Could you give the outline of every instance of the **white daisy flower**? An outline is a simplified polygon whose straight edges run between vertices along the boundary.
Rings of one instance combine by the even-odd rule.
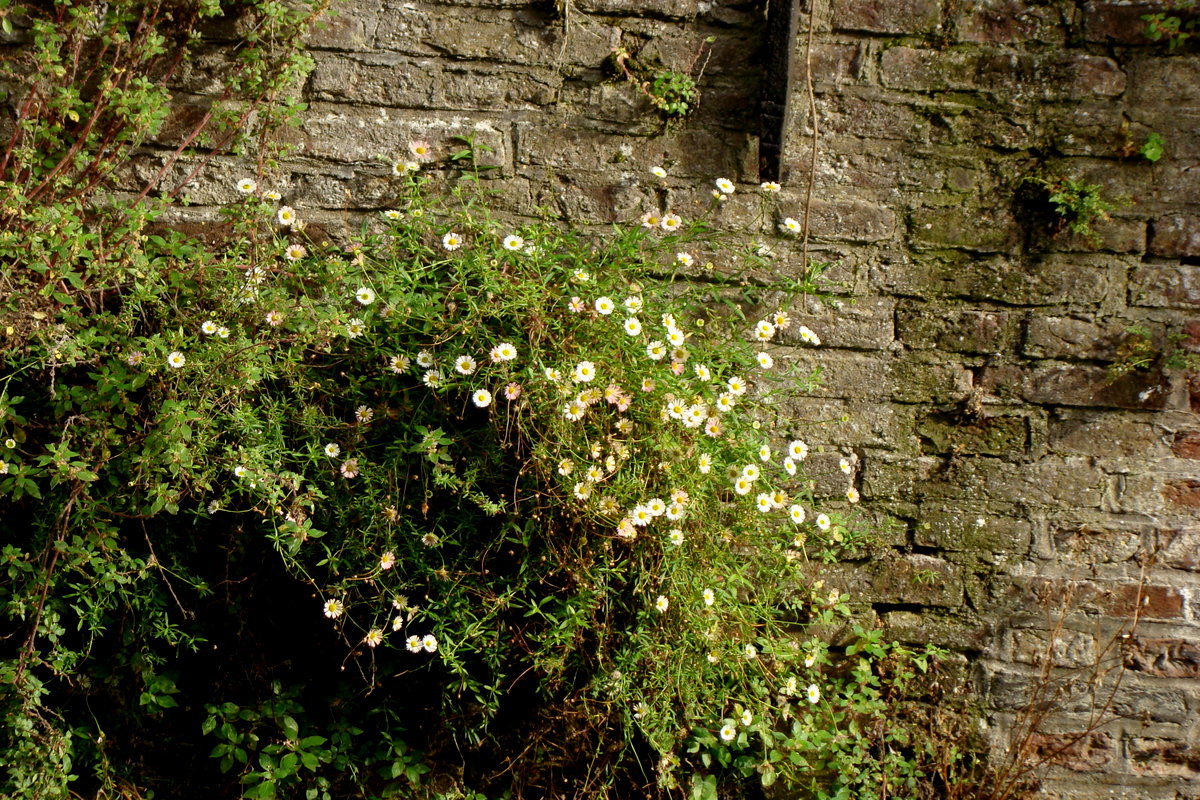
[[[422,642],[421,637],[414,635],[407,637],[406,646],[409,652],[414,653],[418,653],[422,651]]]
[[[769,194],[778,193],[781,189],[781,184],[774,182],[768,181],[760,184],[760,190],[764,193]]]
[[[720,178],[715,181],[716,188],[723,194],[732,194],[735,190],[734,184],[728,178]]]
[[[679,230],[682,225],[682,219],[677,215],[673,213],[667,213],[662,219],[660,223],[661,228],[668,232],[674,232]]]
[[[651,360],[658,361],[664,358],[667,354],[667,346],[662,342],[656,340],[649,343],[646,348],[646,353]]]
[[[764,444],[759,449],[758,455],[761,461],[766,462],[770,461],[772,454],[770,447]]]
[[[711,372],[707,365],[701,364],[696,364],[693,369],[698,379],[706,382],[711,380]]]
[[[595,310],[600,314],[606,316],[612,313],[615,307],[614,302],[608,296],[601,296],[595,300],[594,305]]]
[[[811,704],[816,704],[820,699],[821,695],[819,687],[815,684],[810,684],[806,690],[807,698]]]
[[[474,358],[468,355],[462,355],[457,358],[454,363],[454,367],[457,372],[463,375],[471,375],[477,369],[477,364]]]
[[[794,504],[788,508],[789,517],[794,524],[803,524],[806,518],[806,513],[804,508],[798,504]]]
[[[237,182],[236,186],[238,191],[244,194],[253,193],[257,188],[256,181],[250,178],[243,178]]]
[[[857,489],[851,486],[846,493],[847,500],[851,503],[858,503],[860,500],[860,495]]]
[[[517,351],[514,345],[508,342],[504,342],[493,347],[490,353],[491,360],[496,363],[512,361],[517,358]]]
[[[816,346],[820,345],[821,341],[817,334],[807,327],[802,325],[799,329],[799,336],[803,342]]]
[[[588,382],[592,381],[596,375],[595,365],[589,361],[583,361],[576,365],[571,378],[577,383]]]
[[[383,641],[384,635],[381,629],[376,628],[369,631],[364,638],[364,642],[370,647],[373,648],[379,645]]]
[[[166,360],[168,366],[173,369],[177,369],[181,368],[185,365],[186,361],[185,355],[178,351],[173,351],[168,356]]]
[[[737,733],[736,725],[731,721],[726,721],[719,731],[719,735],[722,741],[731,741],[736,737]]]
[[[631,317],[626,319],[623,326],[625,333],[629,336],[638,336],[642,330],[642,326],[639,320],[635,317]]]
[[[307,254],[306,248],[299,244],[289,244],[284,253],[286,259],[290,261],[297,261],[305,257]]]
[[[754,336],[759,341],[768,341],[776,334],[776,328],[772,323],[766,320],[762,320],[755,324]]]
[[[706,474],[711,471],[712,463],[712,458],[709,454],[701,453],[698,458],[698,468],[701,473]]]
[[[336,457],[340,455],[341,451],[340,445],[336,443],[328,443],[324,446],[323,451],[327,457]]]
[[[759,511],[765,513],[770,512],[773,508],[770,494],[760,493],[756,498],[756,506]]]
[[[218,328],[217,324],[210,320],[202,323],[200,329],[203,334],[207,335],[211,335],[215,334]]]
[[[808,453],[808,447],[806,443],[800,440],[794,440],[788,444],[788,451],[789,457],[798,461],[804,460]]]
[[[217,337],[223,339],[227,339],[230,335],[230,329],[225,326],[219,326],[216,332]]]
[[[684,252],[678,252],[676,255],[676,261],[681,265],[685,267],[690,267],[694,262],[694,258],[691,254]]]
[[[513,251],[518,251],[524,246],[525,242],[523,238],[515,234],[510,234],[503,239],[503,247],[508,250]]]
[[[363,320],[358,318],[351,318],[346,325],[346,335],[350,338],[356,338],[363,335],[366,329],[366,326]]]
[[[661,179],[667,177],[667,172],[663,167],[659,166],[655,166],[650,169],[651,174]]]
[[[355,298],[359,304],[366,306],[374,302],[376,296],[374,291],[367,287],[360,287],[355,294]]]
[[[681,529],[677,528],[669,530],[668,537],[668,541],[675,546],[681,546],[684,540],[684,535]]]
[[[323,605],[323,611],[325,616],[331,619],[335,619],[345,612],[345,605],[341,600],[335,599],[329,599]]]
[[[770,369],[774,366],[774,361],[771,355],[765,352],[759,352],[756,357],[759,366],[764,369]]]
[[[295,211],[292,207],[286,205],[279,208],[276,215],[277,220],[280,225],[287,226],[294,226],[298,218]]]
[[[659,595],[655,601],[655,608],[660,613],[665,613],[669,607],[669,599],[662,595]]]
[[[729,392],[736,397],[743,395],[746,391],[746,383],[741,377],[733,376],[728,379],[726,384]]]
[[[822,513],[815,518],[815,523],[820,530],[827,531],[831,528],[831,519],[826,514]]]
[[[753,716],[752,712],[748,708],[742,712],[740,719],[742,726],[750,726],[753,721]]]
[[[633,314],[641,312],[643,308],[643,302],[640,296],[635,295],[629,297],[624,300],[623,304],[627,311]]]
[[[641,226],[648,229],[658,228],[660,226],[661,218],[656,212],[651,211],[644,214],[641,218]]]
[[[422,638],[421,642],[422,648],[427,652],[432,653],[438,650],[438,643],[436,637],[431,634],[427,634]]]
[[[463,240],[459,234],[455,232],[447,232],[442,239],[442,245],[445,250],[452,251],[459,249],[463,245]]]
[[[431,368],[434,364],[434,356],[431,350],[424,349],[419,351],[416,357],[416,362],[419,367],[424,368]]]
[[[760,468],[754,464],[746,464],[741,471],[741,476],[752,482],[758,479],[761,474]]]
[[[712,606],[715,602],[715,594],[714,590],[710,588],[707,588],[702,591],[702,599],[705,606]]]
[[[743,655],[748,660],[755,660],[758,656],[758,651],[754,644],[746,644],[743,649]]]
[[[649,513],[655,517],[662,516],[666,511],[666,505],[662,499],[654,498],[644,504]]]
[[[480,389],[475,391],[471,398],[474,405],[480,408],[487,408],[492,402],[492,394],[487,389]]]
[[[802,225],[794,219],[787,216],[781,223],[780,228],[781,232],[796,234],[802,232]]]

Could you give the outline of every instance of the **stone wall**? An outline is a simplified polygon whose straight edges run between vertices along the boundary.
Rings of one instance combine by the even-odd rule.
[[[1107,373],[1134,323],[1146,325],[1158,347],[1174,332],[1200,350],[1200,55],[1194,41],[1175,51],[1146,39],[1140,15],[1162,7],[1159,3],[1039,0],[809,0],[802,2],[779,216],[804,217],[811,129],[805,92],[805,31],[816,25],[811,61],[820,134],[811,215],[813,256],[836,264],[829,273],[841,305],[795,309],[825,342],[818,352],[795,350],[791,358],[825,366],[826,385],[786,411],[825,446],[812,460],[820,485],[836,496],[847,488],[836,464],[848,458],[867,512],[893,524],[889,547],[878,561],[832,569],[826,580],[861,594],[898,635],[945,644],[972,659],[998,753],[1019,740],[1053,761],[1043,789],[1045,797],[1200,797],[1200,385],[1181,372],[1139,371],[1112,382]],[[758,104],[763,59],[765,0],[474,0],[470,2],[348,0],[310,42],[317,66],[301,92],[308,105],[277,186],[304,217],[336,234],[348,212],[389,207],[390,162],[418,137],[445,153],[462,134],[488,145],[511,213],[545,203],[576,220],[633,219],[652,207],[694,217],[709,207],[713,178],[733,178],[740,190],[716,212],[717,223],[743,229],[758,220]],[[686,72],[709,35],[699,112],[665,130],[644,97],[631,84],[606,82],[602,62],[618,44]],[[1095,227],[1096,240],[1057,229],[1021,179],[1037,172],[1077,177],[1126,202]],[[1066,695],[1034,736],[1024,739],[1019,715],[1049,658],[1055,668],[1095,677],[1100,691]],[[195,182],[192,215],[234,196],[230,165],[222,162]],[[1165,157],[1153,164],[1136,152],[1152,131],[1164,137]],[[197,71],[180,88],[202,95],[205,76]],[[1077,740],[1099,713],[1115,721]],[[798,242],[778,257],[799,269]],[[666,181],[650,177],[655,164],[669,169]]]

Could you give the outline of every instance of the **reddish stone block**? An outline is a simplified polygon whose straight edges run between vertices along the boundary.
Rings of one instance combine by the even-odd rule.
[[[1149,249],[1152,254],[1172,258],[1190,257],[1200,255],[1200,217],[1186,216],[1170,216],[1153,221]]]
[[[1196,459],[1200,459],[1200,431],[1180,431],[1175,433],[1172,445],[1172,450],[1173,454],[1181,458]]]
[[[1168,484],[1163,488],[1163,497],[1170,505],[1180,508],[1200,508],[1200,480],[1187,480]]]
[[[1138,774],[1163,777],[1177,777],[1195,780],[1200,777],[1200,746],[1193,746],[1183,741],[1145,738],[1133,738],[1128,745],[1130,763],[1134,772]]]
[[[1148,639],[1134,638],[1128,642],[1124,652],[1125,667],[1156,677],[1193,679],[1200,678],[1200,643],[1181,639]]]
[[[1031,738],[1035,761],[1062,767],[1075,772],[1093,772],[1100,771],[1115,760],[1116,744],[1110,734],[1102,732],[1058,734],[1034,734]]]
[[[867,31],[881,33],[917,33],[928,32],[941,26],[941,3],[937,0],[835,0],[833,11],[833,24],[835,29]]]

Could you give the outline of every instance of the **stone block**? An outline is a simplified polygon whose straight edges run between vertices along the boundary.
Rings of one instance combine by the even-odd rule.
[[[543,108],[557,101],[563,83],[561,75],[548,70],[483,63],[447,62],[436,59],[411,58],[391,53],[368,53],[348,57],[340,55],[318,56],[317,65],[310,78],[309,90],[314,99],[335,102],[352,102],[396,107],[464,111],[474,110],[494,112],[498,105],[511,109]]]
[[[1168,483],[1163,487],[1162,494],[1164,501],[1171,507],[1178,510],[1200,510],[1200,480],[1181,480]]]
[[[1130,322],[1126,320],[1112,319],[1097,319],[1093,317],[1066,317],[1034,315],[1029,318],[1022,350],[1024,355],[1035,358],[1054,358],[1100,360],[1115,360],[1118,346],[1123,339]]]
[[[515,153],[517,164],[571,172],[603,172],[610,176],[619,168],[621,174],[644,182],[649,186],[658,186],[648,171],[655,166],[668,166],[672,181],[693,179],[705,182],[706,191],[717,176],[740,182],[744,177],[745,151],[749,149],[749,142],[743,137],[733,137],[727,132],[704,128],[683,127],[671,130],[651,142],[639,141],[632,144],[627,136],[590,129],[517,123]]]
[[[672,19],[693,19],[696,15],[700,0],[575,0],[575,9],[585,14],[602,15],[618,15],[651,16]]]
[[[1029,464],[1013,464],[989,457],[963,457],[951,464],[943,459],[926,458],[901,461],[881,455],[865,460],[862,482],[864,495],[868,497],[958,501],[967,496],[977,503],[1010,503],[1017,500],[1031,507],[1042,506],[1061,510],[1065,504],[1077,509],[1098,509],[1102,503],[1107,477],[1097,466],[1082,458],[1049,458]]]
[[[599,18],[581,16],[570,26],[563,26],[544,5],[523,4],[517,7],[482,9],[453,5],[441,7],[435,15],[415,3],[393,5],[380,17],[373,44],[376,49],[418,56],[457,60],[489,61],[512,64],[558,66],[564,54],[572,63],[594,68],[600,65],[620,38],[620,30]]]
[[[899,432],[909,427],[904,409],[899,409],[889,403],[876,400],[855,400],[804,397],[791,399],[780,405],[781,426],[788,427],[802,420],[805,424],[803,430],[796,430],[797,435],[807,436],[811,444],[821,443],[853,448],[870,447],[889,449],[911,449],[911,445]]]
[[[1177,740],[1135,737],[1127,744],[1130,766],[1135,774],[1163,777],[1181,778],[1192,781],[1200,780],[1200,746]]]
[[[883,558],[860,564],[822,565],[817,573],[829,584],[844,591],[849,591],[855,599],[874,604],[899,604],[949,608],[961,606],[964,599],[963,568],[942,559],[922,554],[907,555]]]
[[[1047,438],[1048,447],[1052,452],[1067,455],[1087,455],[1102,458],[1162,458],[1170,455],[1163,435],[1160,422],[1151,417],[1111,411],[1085,411],[1061,408],[1055,410],[1048,421]]]
[[[890,239],[896,231],[896,216],[893,211],[883,206],[861,200],[814,200],[810,208],[812,236],[824,240],[867,243]]]
[[[435,153],[443,157],[451,150],[461,146],[456,137],[469,136],[492,149],[481,154],[481,163],[506,168],[512,166],[507,131],[496,128],[494,120],[476,115],[440,114],[396,111],[339,104],[313,103],[303,117],[298,134],[302,153],[309,157],[344,162],[366,162],[379,164],[385,172],[393,160],[407,156],[409,141],[424,140],[433,146]]]
[[[1084,565],[1124,563],[1146,553],[1149,548],[1147,544],[1148,531],[1144,526],[1124,527],[1117,525],[1075,525],[1071,526],[1056,526],[1052,528],[1051,535],[1055,551],[1061,558]]]
[[[911,352],[896,360],[892,372],[891,394],[895,401],[907,403],[926,403],[945,404],[959,401],[971,391],[972,373],[964,365],[946,359],[935,353]]]
[[[1166,55],[1165,46],[1160,55],[1132,59],[1128,65],[1130,103],[1160,109],[1167,107],[1200,107],[1200,81],[1195,80],[1200,71],[1200,56],[1188,54]]]
[[[1191,459],[1200,459],[1200,430],[1176,431],[1172,438],[1171,451],[1176,457]]]
[[[1131,2],[1124,0],[1117,2],[1107,1],[1089,2],[1083,7],[1083,28],[1085,41],[1109,44],[1144,45],[1153,43],[1145,34],[1146,23],[1141,16],[1167,10],[1167,5],[1163,2]]]
[[[950,506],[940,508],[925,504],[918,512],[919,518],[913,530],[914,544],[921,547],[932,547],[946,552],[991,553],[1008,553],[1023,554],[1028,552],[1032,539],[1032,524],[1029,520]]]
[[[1093,236],[1087,236],[1073,233],[1065,229],[1056,233],[1046,244],[1046,249],[1058,252],[1105,252],[1141,254],[1147,250],[1147,225],[1144,220],[1113,217],[1092,224]]]
[[[933,304],[905,304],[897,310],[896,321],[899,338],[907,347],[965,353],[1000,353],[1009,349],[1016,337],[1018,319],[1010,312],[991,310],[963,309]]]
[[[916,432],[921,441],[922,452],[933,454],[955,454],[1000,456],[1013,460],[1020,459],[1027,454],[1030,442],[1029,422],[1024,416],[1010,415],[990,415],[967,419],[956,413],[932,412],[917,419]]]
[[[385,13],[383,5],[375,0],[342,0],[332,6],[309,33],[304,41],[310,50],[336,50],[359,51],[369,49],[379,25],[380,17]]]
[[[1149,246],[1150,254],[1171,258],[1179,258],[1200,256],[1200,216],[1186,216],[1176,215],[1157,219],[1152,222]]]
[[[1161,376],[1153,373],[1129,373],[1113,381],[1104,368],[1069,364],[1055,364],[1051,363],[1032,368],[1023,377],[1022,396],[1030,402],[1058,406],[1141,409],[1161,409],[1166,407],[1169,397],[1161,383]]]
[[[1185,528],[1181,529],[1159,531],[1158,548],[1154,556],[1157,563],[1165,567],[1195,572],[1200,570],[1200,528]]]
[[[891,298],[873,297],[857,298],[847,302],[839,302],[832,308],[817,298],[805,297],[803,308],[790,308],[793,323],[778,336],[784,344],[799,344],[799,327],[803,324],[818,333],[824,347],[870,350],[880,350],[888,348],[895,340],[894,317],[895,300]]]
[[[1003,50],[971,50],[947,52],[901,47],[890,48],[881,57],[882,82],[889,88],[923,92],[974,91],[1010,96],[1020,91],[1023,100],[1055,101],[1118,96],[1126,90],[1126,75],[1114,60],[1106,57],[1067,52],[1025,54]]]
[[[1118,757],[1118,744],[1110,733],[1082,731],[1062,734],[1034,733],[1030,738],[1031,759],[1036,763],[1061,767],[1074,772],[1101,772],[1114,763]]]
[[[1066,28],[1056,8],[1035,6],[1026,0],[964,0],[954,6],[954,29],[960,41],[982,43],[1017,43],[1030,41],[1060,43],[1066,38]]]
[[[833,26],[835,30],[865,31],[875,33],[908,34],[930,33],[939,28],[941,23],[941,3],[936,0],[833,0]]]
[[[1193,309],[1200,306],[1200,267],[1148,264],[1137,268],[1131,277],[1129,286],[1130,302],[1135,305],[1155,307],[1164,307]]]
[[[924,298],[949,297],[980,301],[1025,305],[1069,304],[1076,305],[1098,305],[1110,297],[1123,280],[1126,265],[1123,260],[1114,257],[1058,254],[1041,257],[1007,258],[982,258],[939,253],[936,258],[877,263],[872,273],[872,280],[885,291]]]
[[[1040,667],[1048,663],[1056,667],[1083,669],[1096,663],[1097,649],[1095,637],[1088,633],[1065,629],[1055,633],[1048,631],[1025,629],[1014,629],[1007,631],[1005,644],[1009,659],[1014,662],[1034,665]]]
[[[1020,230],[1016,220],[1008,210],[993,208],[964,208],[956,206],[949,208],[922,208],[913,211],[910,219],[909,232],[910,241],[918,247],[930,249],[963,249],[982,252],[1012,252],[1020,242]]]
[[[1200,641],[1175,638],[1150,638],[1134,635],[1126,644],[1123,650],[1125,667],[1155,678],[1185,679],[1200,679]]]

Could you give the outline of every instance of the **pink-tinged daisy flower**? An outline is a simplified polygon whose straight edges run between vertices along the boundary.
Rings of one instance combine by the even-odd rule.
[[[412,156],[419,161],[427,162],[433,159],[433,152],[432,148],[426,141],[420,140],[409,142],[408,149]]]

